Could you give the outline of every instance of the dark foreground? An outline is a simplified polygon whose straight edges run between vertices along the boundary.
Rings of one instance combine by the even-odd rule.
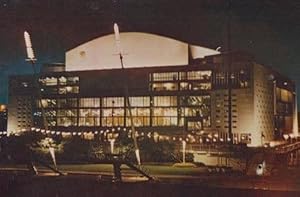
[[[76,197],[113,196],[120,196],[124,197],[129,196],[140,196],[144,197],[157,196],[206,196],[260,196],[270,196],[274,197],[279,196],[300,196],[300,193],[295,191],[274,191],[258,189],[237,189],[217,187],[212,186],[206,183],[197,183],[181,182],[169,180],[162,180],[147,182],[143,181],[137,182],[130,182],[114,183],[94,175],[78,175],[56,176],[32,176],[27,174],[14,172],[4,173],[0,173],[0,197],[4,196],[41,197]]]

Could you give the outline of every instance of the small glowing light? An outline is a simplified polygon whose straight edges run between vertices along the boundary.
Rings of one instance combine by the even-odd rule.
[[[42,129],[38,128],[37,127],[36,131],[40,131]]]
[[[33,127],[31,129],[32,131],[36,129],[37,128]]]
[[[289,137],[289,135],[287,134],[283,134],[283,137],[286,141]]]
[[[67,92],[71,92],[72,91],[72,87],[68,86],[67,85],[66,90]]]
[[[218,134],[214,134],[214,137],[218,138]]]
[[[231,141],[231,138],[227,138],[227,141]]]
[[[93,132],[96,134],[98,134],[98,131]]]
[[[209,142],[210,141],[207,137],[206,140],[206,142]]]
[[[213,138],[213,142],[216,142],[216,138]]]
[[[56,135],[60,135],[62,133],[58,131],[57,133],[56,131]]]
[[[287,85],[289,84],[286,82],[284,82],[285,87]]]
[[[173,137],[173,141],[177,140],[176,139],[176,137]]]
[[[102,131],[101,129],[100,134],[103,134],[103,130]]]
[[[83,133],[80,132],[78,132],[78,136],[79,136]]]
[[[182,138],[180,136],[179,141],[182,141]]]
[[[75,135],[78,133],[74,132],[71,134]]]
[[[151,132],[150,132],[147,134],[148,138],[151,138]]]
[[[51,134],[55,134],[55,131],[51,131]]]
[[[220,138],[220,141],[223,142],[224,141],[223,138]]]

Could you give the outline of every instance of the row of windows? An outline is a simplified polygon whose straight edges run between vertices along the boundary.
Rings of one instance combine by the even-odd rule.
[[[233,88],[248,88],[250,85],[250,72],[246,70],[240,69],[242,70],[238,70],[232,71],[230,76],[231,82]],[[226,71],[219,71],[217,72],[216,72],[213,78],[213,83],[216,88],[223,88],[228,86],[229,73]]]
[[[82,98],[78,99],[76,98],[56,99],[43,99],[42,98],[41,103],[37,101],[38,107],[49,108],[70,108],[74,107],[74,108],[78,107],[78,103],[79,103],[79,107],[83,108],[87,107],[88,108],[98,108],[100,107],[100,103],[102,100],[102,108],[111,108],[124,107],[125,105],[124,101],[125,101],[124,97],[107,97],[103,98]],[[177,106],[177,96],[154,96],[153,99],[153,106],[164,107]],[[130,97],[129,99],[131,107],[150,107],[150,97]],[[191,97],[191,99],[198,99],[198,105],[202,101],[202,97]],[[210,97],[206,96],[205,98],[207,99]],[[193,106],[193,102],[189,102],[192,104]]]
[[[153,91],[174,91],[183,90],[181,91],[190,90],[196,91],[201,90],[209,90],[212,88],[210,82],[180,82],[179,84],[177,83],[169,82],[166,82],[162,83],[152,83],[150,86],[150,90]]]
[[[53,95],[53,94],[55,95],[60,94],[58,95],[73,94],[78,94],[79,92],[79,86],[67,86],[58,88],[56,87],[50,87],[46,86],[46,87],[41,88],[41,93],[47,95]]]
[[[100,126],[100,120],[101,120],[102,126],[104,127],[119,126],[125,126],[124,124],[125,120],[124,117],[117,116],[115,117],[105,117],[101,118],[101,119],[95,117],[79,117],[79,119],[75,117],[57,117],[57,126],[63,126],[67,127],[72,126]],[[156,117],[152,117],[152,126],[177,126],[178,122],[178,118],[176,117],[160,116]],[[133,121],[134,125],[138,127],[143,126],[150,126],[150,117],[146,117],[140,116],[138,117],[133,117]],[[131,122],[130,118],[126,118],[126,126],[131,126]],[[52,126],[56,126],[54,121],[48,121],[48,124]]]
[[[124,120],[125,116],[125,112],[123,108],[107,108],[102,110],[93,108],[86,108],[82,109],[60,109],[56,111],[54,110],[46,110],[45,114],[48,122],[57,120],[58,126],[77,126],[77,118],[79,121],[79,126],[100,126],[100,120],[102,120],[102,126],[118,125],[122,123],[123,124],[119,126],[124,126]],[[210,119],[210,113],[209,109],[202,110],[201,108],[195,107],[185,107],[179,109],[175,107],[153,107],[152,110],[152,117],[150,113],[150,108],[132,108],[132,117],[136,119],[135,124],[137,126],[149,126],[151,117],[152,119],[152,126],[161,126],[178,125],[174,123],[175,119],[187,117],[198,117],[202,119],[206,120]],[[129,110],[127,110],[126,114],[126,119],[130,119]],[[130,121],[125,124],[130,126]],[[50,125],[55,126],[55,123],[51,123]],[[41,117],[40,115],[36,117]]]
[[[208,70],[205,70],[201,71],[197,71],[179,72],[168,72],[156,73],[150,74],[150,81],[174,81],[179,79],[180,80],[209,80],[211,79],[212,71]]]
[[[48,86],[67,85],[75,85],[79,83],[79,77],[76,76],[72,77],[66,77],[62,76],[60,77],[50,77],[40,78],[39,81],[41,85]]]

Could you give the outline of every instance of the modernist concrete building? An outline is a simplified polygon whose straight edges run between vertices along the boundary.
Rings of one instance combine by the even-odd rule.
[[[8,132],[14,132],[33,127],[43,127],[42,111],[45,111],[46,121],[50,130],[79,132],[86,131],[97,131],[102,129],[130,127],[129,108],[125,98],[129,97],[134,125],[139,131],[163,133],[168,135],[189,134],[208,136],[216,136],[224,142],[232,140],[236,143],[245,143],[251,146],[260,146],[275,140],[281,140],[284,134],[298,135],[297,111],[295,85],[292,81],[270,68],[257,63],[252,56],[239,52],[223,53],[203,47],[193,46],[183,42],[161,36],[143,33],[121,33],[125,69],[121,69],[120,60],[115,47],[113,34],[92,40],[66,52],[66,60],[65,64],[46,65],[38,77],[40,93],[38,92],[32,76],[10,76],[8,115]],[[228,94],[228,82],[231,77],[231,118],[233,139],[229,139]],[[41,96],[41,104],[37,101]]]

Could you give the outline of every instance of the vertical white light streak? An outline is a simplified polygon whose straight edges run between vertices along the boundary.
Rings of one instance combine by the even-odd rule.
[[[55,149],[53,147],[49,147],[49,151],[53,161],[55,168],[56,170],[57,168],[57,166],[55,154]]]
[[[114,147],[115,139],[111,139],[110,142],[111,154],[114,154]]]
[[[182,155],[183,159],[182,157],[183,164],[185,164],[185,160],[186,148],[186,141],[183,140],[182,143]]]
[[[27,57],[30,62],[31,61],[35,60],[34,52],[32,46],[31,39],[29,34],[26,30],[24,33],[25,45],[26,45]]]
[[[118,54],[121,54],[122,56],[122,52],[120,40],[120,35],[118,26],[115,22],[114,25],[114,31],[116,46]]]

